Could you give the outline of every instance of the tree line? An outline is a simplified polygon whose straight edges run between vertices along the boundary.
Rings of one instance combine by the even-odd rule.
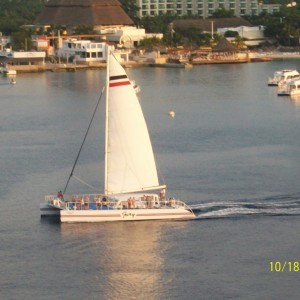
[[[170,27],[170,23],[176,19],[193,18],[201,18],[198,16],[178,16],[169,14],[153,16],[138,17],[138,7],[135,0],[120,0],[121,5],[137,26],[145,28],[146,32],[157,33],[163,33],[165,38],[161,41],[155,38],[144,41],[144,46],[151,45],[162,45],[171,46],[186,45],[190,47],[196,47],[210,44],[212,40],[211,34],[203,32],[201,29],[193,28],[181,29],[177,27],[175,31]],[[0,31],[5,35],[12,35],[14,43],[13,47],[15,50],[24,49],[25,46],[30,47],[30,36],[33,32],[21,26],[33,24],[36,17],[42,10],[47,0],[0,0]],[[271,0],[277,2],[281,1],[282,5],[280,11],[273,14],[269,14],[264,12],[257,16],[244,16],[252,25],[261,25],[265,26],[265,35],[276,40],[280,45],[291,46],[298,46],[300,35],[300,5],[296,5],[292,7],[289,6],[287,0]],[[223,8],[215,11],[211,18],[234,17],[233,12]],[[92,26],[78,26],[76,33],[92,33]],[[214,36],[214,41],[219,37]]]

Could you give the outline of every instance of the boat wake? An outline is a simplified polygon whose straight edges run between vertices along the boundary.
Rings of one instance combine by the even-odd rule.
[[[189,205],[192,209],[196,215],[198,219],[232,218],[240,217],[245,216],[264,215],[271,216],[279,216],[300,215],[300,194],[296,195],[283,195],[261,199],[248,199],[231,201],[213,202],[208,202],[206,203]]]

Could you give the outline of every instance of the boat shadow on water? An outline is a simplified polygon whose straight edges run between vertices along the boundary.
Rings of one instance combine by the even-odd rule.
[[[60,216],[58,215],[49,215],[47,216],[41,216],[40,220],[41,224],[60,224]]]

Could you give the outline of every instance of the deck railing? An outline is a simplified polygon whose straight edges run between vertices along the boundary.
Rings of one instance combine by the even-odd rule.
[[[58,198],[57,196],[51,195],[46,196],[46,202],[63,209],[78,210],[100,210],[123,209],[147,209],[170,208],[179,208],[181,207],[186,209],[191,210],[185,203],[179,200],[173,198],[160,200],[154,198],[149,200],[150,199],[144,199],[140,197],[136,199],[132,197],[122,200],[108,197],[98,194],[82,194],[78,195],[63,195],[63,198]]]

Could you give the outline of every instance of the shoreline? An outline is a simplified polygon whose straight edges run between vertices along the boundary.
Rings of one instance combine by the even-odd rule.
[[[42,65],[11,65],[10,68],[15,70],[19,73],[25,73],[52,72],[73,72],[83,70],[102,69],[106,69],[106,63],[100,62],[102,63],[84,64],[67,64],[63,63],[59,64],[46,63]],[[197,62],[191,62],[190,64],[194,66],[225,63],[230,64],[253,62],[266,62],[279,59],[300,59],[300,53],[280,53],[266,52],[264,53],[258,53],[254,56],[250,57],[248,61],[232,60],[225,61],[217,60],[205,60]],[[151,67],[155,66],[158,67],[167,67],[171,64],[157,64],[140,62],[132,61],[121,64],[126,68]]]
[[[268,54],[267,56],[272,58],[273,59],[285,59],[283,58],[291,59],[289,58],[294,59],[300,59],[300,53],[298,54]]]

